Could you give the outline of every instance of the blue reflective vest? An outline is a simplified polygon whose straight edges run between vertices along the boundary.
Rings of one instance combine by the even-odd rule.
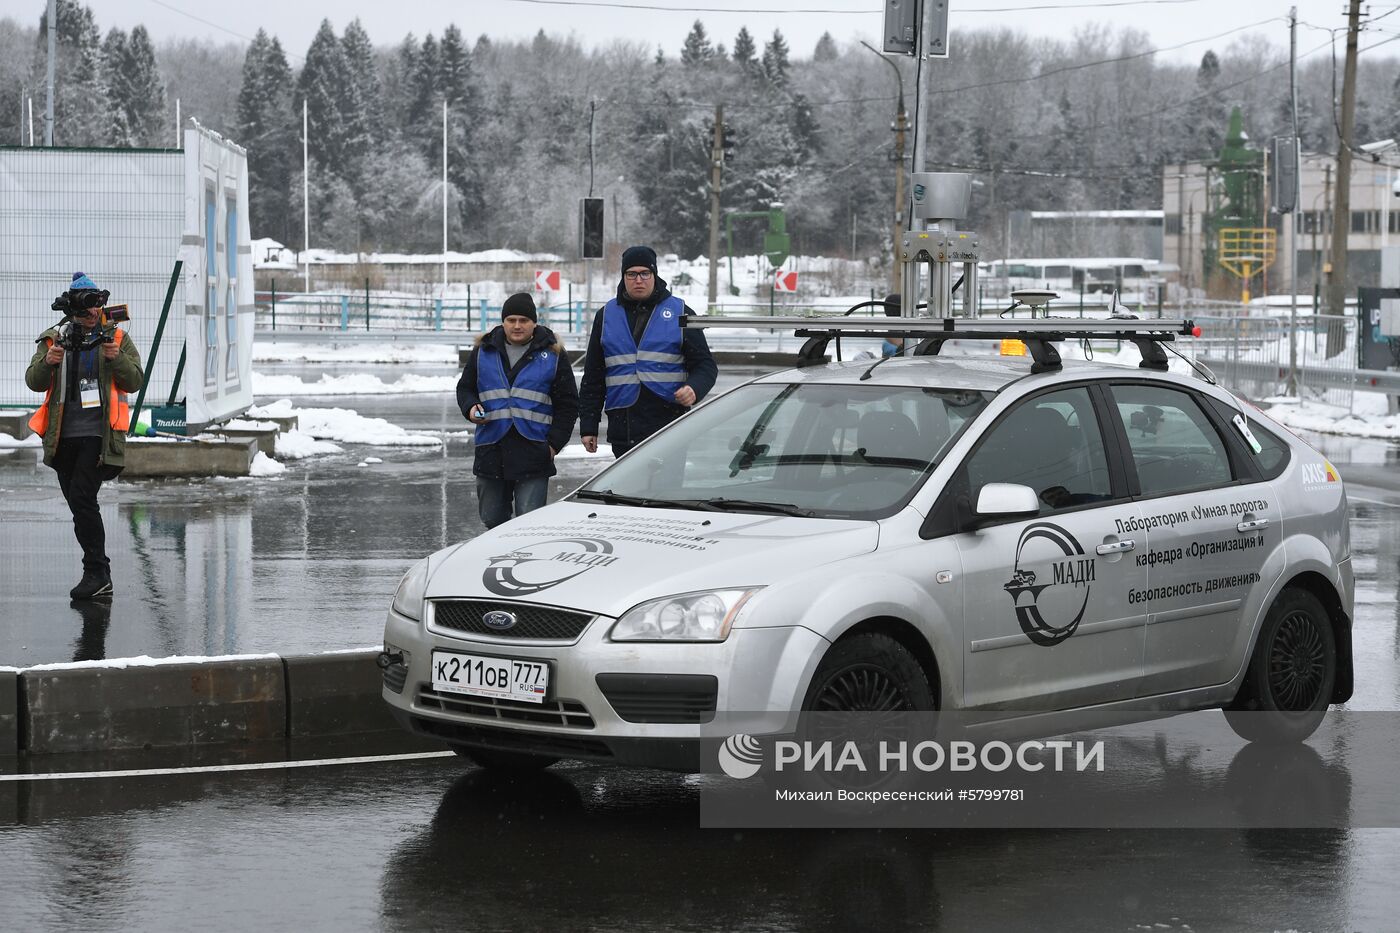
[[[552,420],[553,407],[550,393],[556,373],[557,361],[555,354],[548,349],[530,355],[517,374],[513,385],[508,380],[502,355],[488,343],[483,343],[478,354],[477,371],[477,393],[487,421],[476,428],[474,443],[478,447],[499,442],[513,426],[527,440],[545,442]]]
[[[642,385],[669,403],[674,401],[674,394],[685,384],[686,372],[683,363],[681,317],[684,311],[684,301],[671,295],[653,309],[639,345],[634,341],[626,312],[614,298],[604,307],[601,345],[604,358],[606,390],[604,408],[610,410],[629,407],[637,402]]]

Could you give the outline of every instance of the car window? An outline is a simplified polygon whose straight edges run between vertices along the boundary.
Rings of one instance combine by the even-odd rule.
[[[1230,483],[1234,478],[1226,448],[1216,429],[1190,393],[1162,386],[1136,384],[1112,386],[1112,393],[1116,409],[1126,434],[1142,495],[1160,495]]]
[[[794,507],[823,517],[882,518],[898,510],[911,498],[965,424],[985,408],[991,393],[964,390],[909,387],[761,383],[737,388],[690,413],[589,482],[586,491],[642,498],[653,503],[721,499]]]
[[[968,480],[974,504],[982,486],[988,483],[1012,483],[1032,487],[1046,509],[1055,510],[1111,499],[1111,487],[1104,444],[1088,390],[1082,386],[1046,393],[1021,403],[993,426],[967,462]]]
[[[1251,417],[1246,421],[1249,430],[1261,448],[1256,451],[1240,436],[1241,443],[1239,447],[1251,457],[1262,478],[1269,480],[1276,479],[1288,465],[1291,455],[1289,446],[1277,434],[1262,426],[1259,420]],[[1239,404],[1231,405],[1212,397],[1211,401],[1219,417],[1228,423],[1243,415]],[[1227,433],[1234,428],[1227,428]]]

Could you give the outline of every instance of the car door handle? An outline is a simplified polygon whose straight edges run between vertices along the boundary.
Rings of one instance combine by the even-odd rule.
[[[1098,545],[1095,552],[1099,555],[1105,555],[1128,552],[1135,548],[1135,541],[1132,539],[1126,539],[1113,543],[1109,543]]]
[[[1242,521],[1237,524],[1237,532],[1244,533],[1269,527],[1270,521],[1267,519],[1254,519],[1252,520]]]

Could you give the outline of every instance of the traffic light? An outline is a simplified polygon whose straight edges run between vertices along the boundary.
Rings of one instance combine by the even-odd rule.
[[[735,146],[735,135],[733,130],[726,122],[721,128],[722,140],[721,146],[723,162],[728,163],[732,161],[733,153]]]
[[[604,257],[604,198],[581,198],[581,233],[581,259],[598,259]]]

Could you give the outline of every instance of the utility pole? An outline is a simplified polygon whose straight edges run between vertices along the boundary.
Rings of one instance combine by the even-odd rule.
[[[905,104],[902,77],[900,75],[900,90],[895,125],[895,161],[896,175],[894,220],[892,240],[892,256],[896,258],[891,265],[890,287],[892,291],[897,291],[901,288],[898,257],[904,231],[904,219],[905,197],[904,189],[906,133],[908,129],[908,115]]]
[[[1300,142],[1298,138],[1296,81],[1296,45],[1297,9],[1295,5],[1289,11],[1290,37],[1290,66],[1289,70],[1290,100],[1293,146],[1293,156],[1297,170],[1294,174],[1294,212],[1285,216],[1289,226],[1289,262],[1291,279],[1290,290],[1290,329],[1289,375],[1287,390],[1289,395],[1297,395],[1297,289],[1298,281],[1297,258],[1298,215],[1301,190],[1301,163]]]
[[[1332,196],[1332,166],[1325,166],[1324,185],[1324,209],[1322,215],[1319,219],[1319,225],[1323,225],[1324,245],[1330,256],[1331,245],[1335,239],[1335,233],[1336,221]],[[1328,289],[1328,301],[1330,301],[1330,292],[1333,269],[1330,259],[1325,263],[1321,263],[1322,287]],[[1319,313],[1316,300],[1314,313]],[[1322,260],[1320,251],[1317,260]]]
[[[303,99],[303,194],[304,248],[303,252],[304,262],[304,292],[309,293],[309,111],[307,99]]]
[[[1346,313],[1345,303],[1347,274],[1347,259],[1350,224],[1350,190],[1356,77],[1361,0],[1349,0],[1348,28],[1341,111],[1341,121],[1337,171],[1337,185],[1331,248],[1331,274],[1328,284],[1328,313],[1343,317]],[[1337,342],[1332,339],[1333,328],[1329,327],[1328,351],[1330,356],[1340,349],[1341,328],[1337,328]]]
[[[720,197],[722,178],[723,152],[723,104],[715,104],[714,123],[712,138],[710,188],[710,219],[708,257],[708,294],[709,313],[713,313],[717,300],[718,252],[719,244],[720,208]]]
[[[47,17],[47,54],[46,77],[47,93],[45,119],[45,147],[53,147],[54,121],[55,72],[57,19],[56,14],[56,0],[48,0]]]
[[[447,133],[448,111],[448,102],[444,97],[442,113],[442,151],[443,155],[442,176],[442,191],[443,195],[442,212],[442,298],[446,300],[448,283],[448,263],[447,259],[448,239],[448,140]]]

